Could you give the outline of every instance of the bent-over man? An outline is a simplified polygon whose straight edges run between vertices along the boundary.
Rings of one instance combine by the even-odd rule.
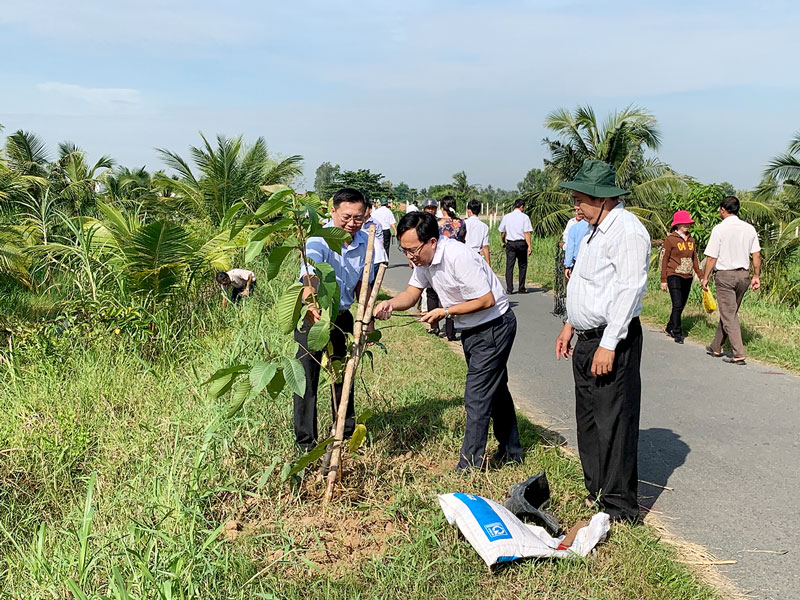
[[[376,307],[375,316],[380,319],[389,319],[395,310],[406,310],[415,305],[425,287],[432,287],[438,294],[442,306],[424,314],[421,321],[433,324],[452,315],[462,332],[461,341],[468,367],[465,389],[466,429],[456,472],[483,466],[490,418],[499,446],[494,460],[520,462],[523,458],[513,401],[509,391],[507,363],[516,333],[516,320],[500,283],[486,261],[464,244],[450,238],[440,237],[437,221],[433,215],[417,212],[404,215],[398,226],[399,249],[414,263],[414,269],[407,289],[390,300],[383,301]]]
[[[231,302],[237,303],[241,296],[250,296],[255,288],[256,284],[256,278],[254,273],[250,270],[238,268],[234,268],[226,272],[222,271],[218,272],[215,277],[216,282],[222,287],[223,293],[223,298],[222,307],[224,310],[227,305],[227,298],[224,293],[230,287]]]
[[[369,234],[361,229],[365,219],[367,200],[360,191],[352,188],[342,188],[334,194],[330,221],[326,226],[335,226],[343,229],[353,237],[351,242],[342,244],[340,253],[333,251],[322,237],[310,237],[306,244],[306,255],[315,263],[325,262],[333,267],[340,293],[339,313],[332,316],[335,327],[331,332],[330,339],[333,349],[331,360],[343,360],[347,350],[347,333],[353,333],[354,319],[349,309],[359,294],[365,261]],[[319,379],[322,351],[312,352],[307,349],[309,328],[321,318],[321,313],[312,301],[312,295],[320,284],[312,266],[307,271],[301,266],[300,279],[304,284],[303,299],[308,305],[306,318],[300,329],[295,331],[294,337],[298,344],[297,358],[303,365],[306,383],[304,396],[294,395],[294,427],[297,444],[302,452],[307,452],[317,444],[317,390]],[[353,398],[351,389],[345,425],[345,436],[350,436],[355,428]],[[387,260],[381,244],[376,239],[371,282],[374,277],[378,264]],[[334,385],[336,397],[341,397],[343,386],[341,381]],[[336,419],[336,407],[332,406],[333,418]]]
[[[624,209],[618,199],[628,191],[615,186],[615,169],[600,160],[586,160],[572,182],[558,184],[569,190],[590,225],[589,230],[580,243],[579,256],[568,283],[566,300],[567,318],[555,345],[556,357],[566,359],[573,354],[578,447],[588,495],[585,502],[590,505],[598,505],[615,520],[637,520],[639,512],[638,497],[638,443],[641,394],[640,366],[642,350],[642,330],[639,318],[646,289],[650,249],[649,234],[636,216]],[[573,353],[571,341],[575,333],[579,337]]]

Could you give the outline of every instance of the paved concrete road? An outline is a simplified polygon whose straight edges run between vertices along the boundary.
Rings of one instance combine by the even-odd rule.
[[[800,534],[800,379],[775,368],[750,361],[745,367],[726,364],[705,354],[704,347],[690,340],[680,346],[654,327],[646,327],[642,362],[643,392],[639,455],[641,480],[674,488],[674,492],[640,483],[640,502],[658,512],[661,519],[681,538],[706,546],[721,560],[737,560],[737,564],[719,569],[754,598],[766,600],[800,599]],[[519,326],[510,362],[510,382],[517,407],[531,415],[535,421],[561,433],[572,446],[576,445],[573,383],[570,363],[554,360],[554,342],[562,322],[551,315],[553,296],[542,292],[510,296]],[[385,287],[397,291],[405,289],[410,271],[394,245]]]

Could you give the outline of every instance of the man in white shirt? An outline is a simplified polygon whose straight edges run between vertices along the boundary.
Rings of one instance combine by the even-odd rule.
[[[728,339],[733,352],[733,358],[723,358],[725,362],[740,365],[746,364],[746,355],[741,333],[738,312],[744,296],[748,289],[756,290],[760,288],[761,250],[757,233],[754,227],[738,218],[740,202],[736,197],[728,196],[721,201],[719,211],[722,221],[712,229],[711,235],[705,251],[706,261],[702,285],[704,290],[708,290],[708,281],[712,272],[716,273],[715,277],[718,305],[720,318],[714,339],[706,352],[715,357],[721,357],[723,345]],[[749,271],[751,254],[754,274],[750,278]]]
[[[482,256],[490,266],[491,262],[489,248],[489,227],[478,218],[481,210],[481,203],[476,200],[471,200],[467,206],[467,218],[465,222],[467,231],[465,241],[466,245]]]
[[[567,318],[555,345],[556,357],[567,359],[573,353],[571,343],[574,334],[579,335],[573,357],[578,447],[588,493],[587,504],[598,505],[615,520],[637,520],[639,512],[637,455],[641,396],[640,366],[642,349],[642,328],[638,317],[642,309],[642,299],[646,290],[650,251],[650,237],[641,222],[620,204],[619,196],[629,193],[615,185],[616,174],[612,166],[598,160],[586,160],[572,182],[558,184],[568,190],[591,226],[580,244],[579,256],[567,286]]]
[[[532,253],[531,239],[532,225],[529,217],[524,211],[524,199],[518,198],[514,204],[514,210],[503,217],[497,231],[501,232],[501,241],[506,253],[506,267],[505,276],[508,294],[513,294],[513,274],[515,261],[519,261],[519,293],[527,293],[526,284],[527,265],[528,257]]]
[[[421,317],[423,322],[434,323],[452,316],[462,331],[461,341],[468,367],[465,389],[466,428],[459,461],[455,470],[460,472],[483,466],[490,418],[499,447],[493,459],[500,462],[522,462],[522,452],[513,402],[508,386],[507,363],[516,333],[516,320],[498,279],[486,261],[464,244],[451,238],[440,237],[436,219],[428,213],[411,213],[403,217],[398,226],[398,246],[414,264],[414,270],[406,290],[393,298],[380,303],[375,310],[375,318],[388,319],[394,310],[406,310],[415,305],[426,287],[432,287],[438,294],[442,307],[431,310]]]
[[[223,293],[223,297],[222,308],[225,309],[227,302],[227,298],[224,293],[230,287],[231,301],[236,304],[241,296],[250,296],[255,287],[256,281],[255,274],[249,270],[239,268],[235,268],[226,272],[222,271],[218,272],[215,277],[216,282],[222,287]]]
[[[419,210],[414,201],[410,201],[406,206],[406,214],[413,212],[418,212]]]
[[[380,207],[372,212],[372,217],[376,222],[380,224],[383,232],[383,243],[386,254],[388,257],[392,234],[396,231],[396,220],[392,211],[389,206],[389,200],[386,198],[380,198]]]

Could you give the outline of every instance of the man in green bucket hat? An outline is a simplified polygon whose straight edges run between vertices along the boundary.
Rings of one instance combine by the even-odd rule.
[[[635,215],[624,209],[619,198],[629,192],[616,186],[616,172],[612,166],[600,160],[586,160],[572,182],[558,184],[570,191],[573,200],[580,208],[590,226],[584,237],[568,284],[566,297],[567,317],[555,346],[557,359],[573,357],[578,447],[588,493],[586,504],[599,506],[614,519],[636,521],[639,515],[637,454],[641,391],[640,367],[642,348],[642,330],[639,318],[646,289],[650,250],[649,234]],[[575,334],[578,338],[573,352],[571,341]]]

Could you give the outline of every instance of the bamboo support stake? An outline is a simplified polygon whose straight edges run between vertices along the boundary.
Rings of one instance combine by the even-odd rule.
[[[354,375],[362,354],[364,345],[362,338],[367,311],[367,294],[374,255],[375,229],[374,224],[370,229],[367,248],[365,265],[362,277],[357,314],[353,332],[354,340],[352,352],[347,362],[343,383],[342,393],[339,399],[335,429],[334,440],[331,452],[331,457],[327,475],[327,483],[323,503],[327,504],[332,497],[335,484],[341,470],[341,458],[345,423],[350,393],[353,383]],[[371,310],[377,297],[377,291],[381,282],[376,278],[374,289],[369,299],[371,303],[369,316],[371,320]],[[385,270],[385,266],[379,272],[381,279]]]

